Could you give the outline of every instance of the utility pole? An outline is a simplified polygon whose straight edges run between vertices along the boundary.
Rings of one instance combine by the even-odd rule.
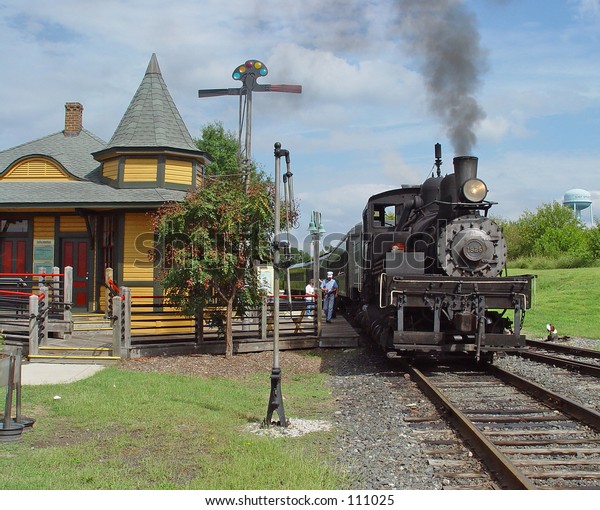
[[[267,92],[302,93],[302,86],[298,85],[280,85],[258,84],[257,79],[268,75],[268,70],[264,63],[257,60],[247,60],[245,63],[235,68],[232,74],[232,78],[242,82],[242,86],[238,88],[214,89],[204,89],[198,91],[198,98],[234,95],[240,96],[240,101],[244,95],[246,99],[243,117],[242,114],[242,107],[240,107],[239,137],[241,141],[241,134],[245,117],[245,144],[243,152],[244,179],[246,191],[248,190],[249,184],[251,165],[251,128],[252,106],[252,91]]]

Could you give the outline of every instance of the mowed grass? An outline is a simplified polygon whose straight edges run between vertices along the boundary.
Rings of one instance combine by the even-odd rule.
[[[508,272],[512,275],[525,274],[537,274],[536,284],[536,295],[531,309],[527,311],[523,330],[528,336],[534,338],[546,337],[549,333],[546,329],[546,324],[553,324],[557,329],[559,336],[581,337],[595,339],[600,339],[600,268],[596,267],[589,268],[537,270],[529,269],[513,269]]]
[[[23,387],[23,415],[37,419],[32,430],[25,433],[19,442],[0,443],[0,489],[123,489],[339,489],[345,486],[344,476],[334,469],[322,446],[331,432],[314,432],[301,437],[265,437],[246,431],[244,425],[262,421],[266,414],[270,387],[269,376],[254,376],[244,381],[200,378],[128,371],[110,367],[85,380],[65,385]],[[331,397],[324,383],[324,375],[299,376],[287,381],[283,373],[282,391],[286,416],[326,419],[331,408]]]

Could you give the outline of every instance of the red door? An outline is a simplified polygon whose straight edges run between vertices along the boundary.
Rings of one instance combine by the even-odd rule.
[[[73,306],[79,308],[87,308],[88,302],[88,241],[85,239],[63,239],[61,249],[62,255],[63,267],[69,266],[73,267]]]
[[[2,239],[0,242],[0,272],[7,273],[26,273],[26,240],[18,240]]]

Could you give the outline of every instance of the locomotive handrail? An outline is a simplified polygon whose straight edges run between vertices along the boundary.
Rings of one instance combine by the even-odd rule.
[[[439,200],[435,200],[431,202],[433,203],[447,205],[453,205],[468,208],[473,208],[477,209],[482,208],[489,209],[493,205],[497,205],[499,202],[485,201],[476,203],[468,202],[451,202]],[[483,205],[486,207],[481,207]]]
[[[470,280],[466,280],[462,277],[444,276],[432,277],[429,275],[422,275],[418,276],[413,275],[409,276],[393,276],[393,281],[398,282],[410,282],[421,283],[425,281],[432,283],[459,282],[469,283]],[[491,278],[482,276],[478,277],[468,277],[471,279],[475,279],[476,283],[498,283],[498,281],[504,281],[507,283],[514,283],[519,281],[526,282],[531,278],[535,279],[536,275],[516,275],[518,276],[501,277]]]
[[[384,288],[384,276],[386,280],[387,278],[387,274],[385,273],[381,273],[379,277],[380,287],[379,291],[379,295],[380,299],[379,298],[380,303],[379,304],[380,308],[385,308],[385,305],[383,304]]]

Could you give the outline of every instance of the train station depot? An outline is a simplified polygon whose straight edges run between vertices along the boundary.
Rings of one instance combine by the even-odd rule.
[[[203,168],[209,160],[207,155],[197,148],[174,103],[161,74],[157,59],[153,53],[141,83],[109,142],[105,142],[83,127],[83,105],[77,102],[65,103],[65,129],[49,135],[0,152],[0,273],[36,273],[42,270],[50,272],[53,267],[73,266],[73,305],[82,312],[102,310],[105,290],[104,281],[105,268],[112,268],[114,282],[135,289],[135,294],[152,296],[161,293],[155,278],[158,269],[148,255],[153,246],[154,237],[150,214],[167,202],[183,200],[186,190],[201,185]]]

